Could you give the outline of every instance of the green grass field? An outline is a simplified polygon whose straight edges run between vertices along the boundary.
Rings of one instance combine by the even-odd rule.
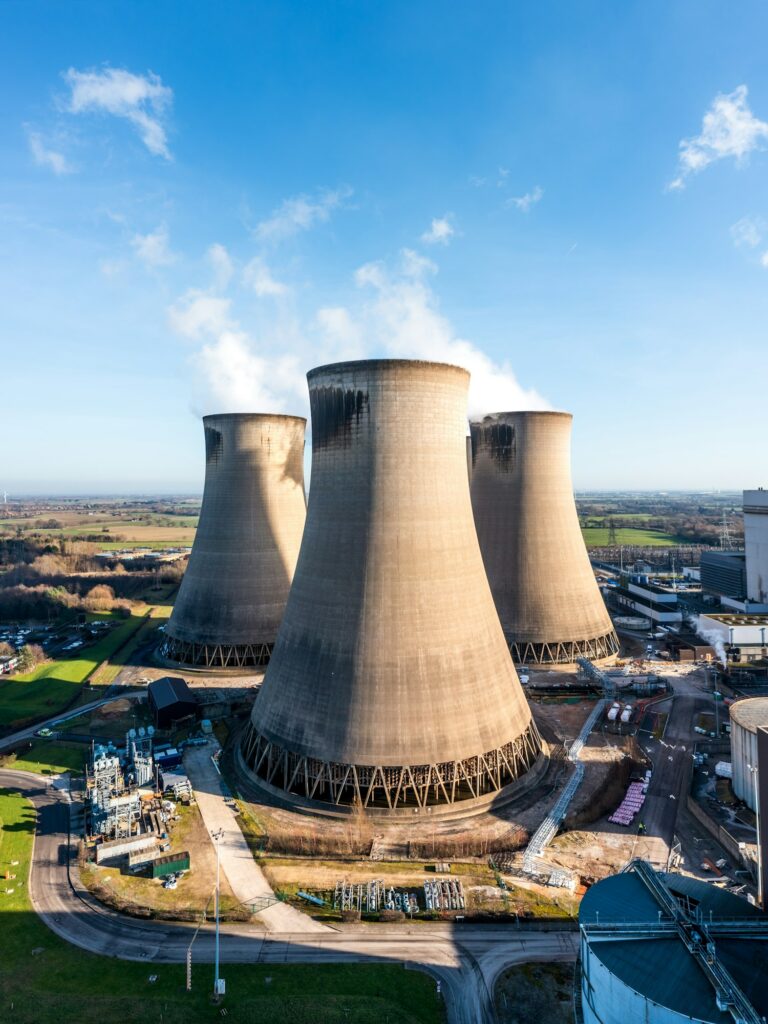
[[[199,1024],[225,1019],[237,1024],[439,1024],[445,1017],[433,980],[420,972],[405,970],[399,965],[223,965],[222,974],[227,981],[226,1018],[209,1000],[214,969],[209,964],[193,967],[193,991],[185,992],[183,965],[126,962],[85,953],[55,937],[31,910],[27,887],[35,817],[34,808],[17,794],[0,789],[0,872],[10,869],[17,879],[0,882],[0,935],[3,939],[0,960],[0,1020],[15,1024],[61,1024],[72,1020],[82,1024],[101,1024],[110,1019],[126,1024]],[[150,984],[150,974],[158,977]]]
[[[652,530],[629,528],[616,528],[616,544],[628,546],[672,546],[686,543],[686,541],[673,535]],[[609,529],[600,527],[588,527],[581,530],[587,547],[604,547],[609,546]]]
[[[143,623],[143,616],[133,615],[127,619],[116,619],[120,623],[97,643],[84,649],[81,656],[44,663],[31,672],[0,681],[0,726],[22,726],[33,721],[54,715],[68,705],[94,670],[124,644]],[[99,613],[98,618],[104,619],[112,617],[112,613]]]
[[[20,750],[18,754],[0,756],[0,766],[47,776],[71,772],[75,774],[82,774],[87,753],[87,747],[82,744],[68,744],[50,740],[41,739],[33,741],[30,749]]]

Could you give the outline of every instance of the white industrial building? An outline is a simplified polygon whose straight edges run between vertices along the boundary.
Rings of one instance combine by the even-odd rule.
[[[616,604],[635,613],[651,620],[655,624],[673,626],[681,624],[683,616],[679,606],[678,595],[675,590],[650,583],[645,576],[633,576],[625,586],[612,587],[609,592]]]
[[[768,656],[768,614],[711,613],[699,616],[697,633],[715,645],[718,640],[722,642],[726,649],[730,661],[754,661]]]
[[[761,488],[756,490],[744,490],[743,495],[743,502],[747,587],[748,602],[768,607],[768,491]]]
[[[757,782],[756,771],[758,767],[757,738],[757,728],[768,728],[768,697],[755,697],[738,701],[730,707],[731,736],[732,784],[735,795],[745,802],[752,810],[756,811],[756,792]]]

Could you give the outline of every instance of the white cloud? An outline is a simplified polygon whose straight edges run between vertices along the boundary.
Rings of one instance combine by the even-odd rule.
[[[27,128],[27,139],[33,159],[37,165],[50,168],[57,175],[72,173],[74,169],[63,154],[50,148],[44,141],[41,134]]]
[[[768,268],[768,251],[766,251],[762,254],[761,259],[761,265],[764,267]]]
[[[245,267],[243,273],[243,283],[250,288],[260,297],[278,297],[286,295],[290,290],[287,285],[275,279],[265,261],[260,257],[254,257]]]
[[[155,231],[145,235],[135,234],[131,239],[130,243],[134,250],[138,259],[151,269],[172,264],[177,259],[170,249],[167,225],[161,225]]]
[[[102,260],[99,265],[99,269],[104,276],[110,278],[118,276],[125,269],[125,265],[122,261],[116,260]]]
[[[296,355],[266,357],[256,351],[247,333],[239,330],[223,331],[195,355],[194,360],[204,382],[209,401],[215,402],[216,412],[280,412],[297,407],[297,398],[292,397],[305,388],[305,378]]]
[[[698,136],[681,140],[679,160],[678,175],[667,187],[672,190],[684,189],[687,176],[699,172],[711,163],[723,158],[732,157],[739,163],[743,163],[752,151],[762,148],[761,144],[768,136],[768,124],[754,116],[747,103],[748,88],[742,84],[729,94],[718,94],[703,119],[702,130]]]
[[[174,331],[184,337],[191,339],[198,339],[212,335],[218,335],[234,329],[235,323],[230,316],[231,299],[218,297],[196,289],[190,289],[168,310],[169,322]]]
[[[507,207],[514,207],[525,213],[529,211],[530,207],[540,201],[544,194],[543,189],[537,184],[530,192],[518,197],[513,197],[507,200],[504,205]]]
[[[419,274],[407,251],[395,273],[391,273],[380,263],[364,265],[355,275],[358,286],[374,288],[375,299],[367,311],[366,324],[368,336],[388,355],[401,358],[421,358],[460,365],[471,372],[469,407],[470,415],[480,415],[488,412],[549,408],[549,404],[535,391],[522,388],[508,363],[499,365],[469,341],[456,336],[450,323],[438,310],[436,299],[424,276],[435,268],[423,265]]]
[[[328,354],[323,354],[323,360],[357,359],[365,357],[365,351],[363,341],[363,331],[361,326],[346,307],[323,307],[317,311],[316,322],[324,337]]]
[[[759,218],[744,217],[731,226],[730,231],[734,245],[754,248],[758,246],[761,240],[764,229],[764,224]]]
[[[254,233],[259,240],[266,242],[276,242],[292,236],[303,230],[307,230],[316,224],[328,221],[332,211],[340,207],[353,192],[350,188],[344,187],[336,190],[320,192],[314,199],[304,194],[286,199],[271,215],[256,226]]]
[[[219,290],[223,290],[227,288],[232,278],[234,271],[234,267],[233,262],[226,248],[219,243],[214,243],[209,248],[206,255],[214,274],[214,287]]]
[[[421,235],[421,241],[426,244],[438,244],[447,245],[455,234],[455,229],[451,221],[451,215],[447,213],[444,217],[432,219],[429,229]]]
[[[163,85],[160,77],[151,72],[144,75],[137,75],[123,69],[107,68],[101,71],[79,71],[71,67],[63,76],[71,91],[66,110],[74,114],[92,112],[103,113],[128,120],[138,132],[143,143],[152,154],[170,159],[166,131],[164,123],[173,99],[172,89]]]

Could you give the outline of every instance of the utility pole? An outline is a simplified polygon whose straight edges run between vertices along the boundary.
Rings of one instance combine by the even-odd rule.
[[[214,998],[216,1002],[224,992],[224,981],[220,977],[220,842],[223,835],[223,828],[211,834],[215,842],[217,856],[216,879],[215,916],[215,963]]]

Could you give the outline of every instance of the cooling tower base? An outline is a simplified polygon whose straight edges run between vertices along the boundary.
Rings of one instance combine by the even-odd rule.
[[[235,645],[198,643],[179,640],[168,635],[159,648],[160,657],[181,667],[214,670],[226,669],[230,670],[247,669],[266,666],[269,662],[274,643],[258,643]]]
[[[546,643],[517,641],[507,638],[513,661],[518,665],[558,665],[575,664],[579,658],[587,658],[592,661],[603,661],[618,654],[619,650],[619,642],[615,631],[610,632],[591,640]]]
[[[289,804],[324,805],[329,809],[363,808],[372,813],[412,813],[425,809],[437,812],[462,813],[472,805],[489,803],[497,799],[502,790],[523,777],[535,765],[541,754],[542,742],[535,725],[532,721],[525,733],[498,749],[458,761],[404,766],[358,765],[324,761],[295,754],[268,740],[248,724],[240,749],[243,764],[257,783]]]

